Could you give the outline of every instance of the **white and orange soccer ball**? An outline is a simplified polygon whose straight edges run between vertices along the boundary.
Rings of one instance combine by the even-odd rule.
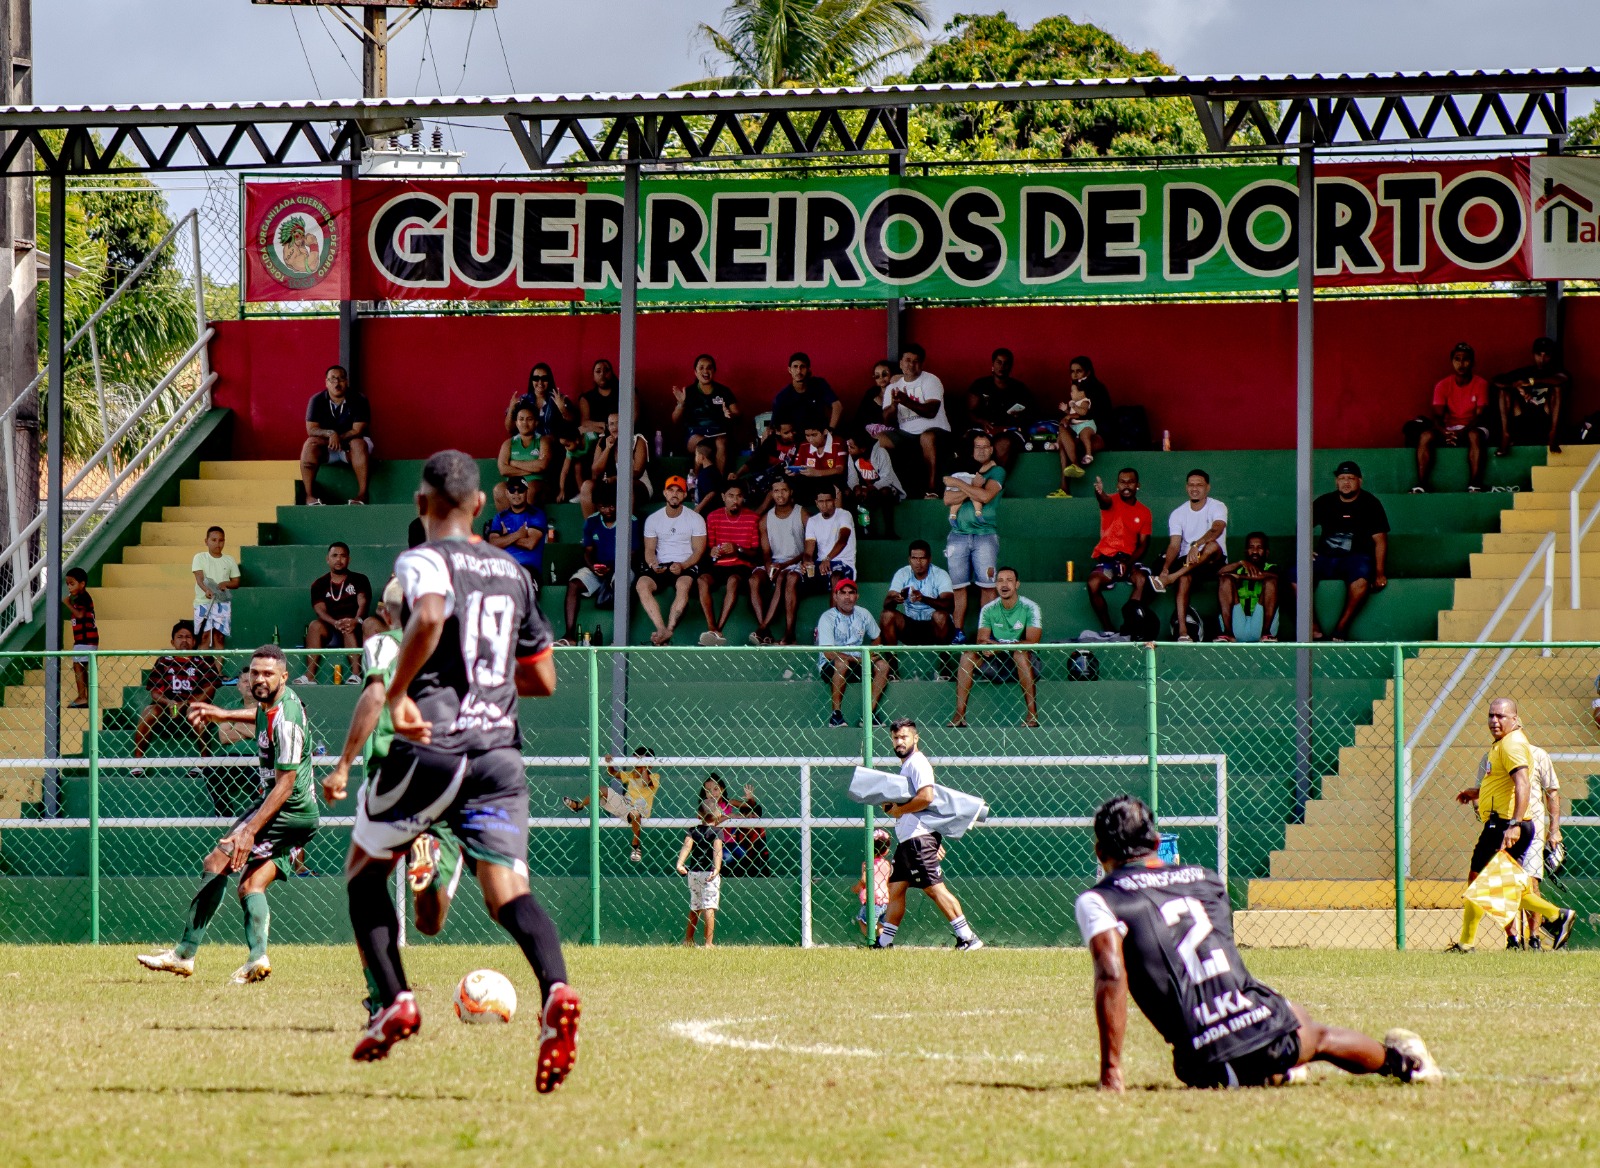
[[[463,1023],[510,1023],[517,1009],[517,996],[514,986],[505,976],[493,970],[480,969],[468,973],[458,984],[454,998],[455,1010],[458,1017]]]

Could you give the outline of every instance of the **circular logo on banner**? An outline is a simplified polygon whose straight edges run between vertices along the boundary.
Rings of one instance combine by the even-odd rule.
[[[272,207],[259,224],[257,243],[262,263],[269,275],[283,285],[295,289],[308,289],[319,283],[330,271],[336,258],[340,242],[335,225],[334,212],[320,199],[304,194],[286,198]]]

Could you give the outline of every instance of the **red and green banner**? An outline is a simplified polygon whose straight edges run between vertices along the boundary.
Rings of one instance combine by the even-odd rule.
[[[661,304],[859,301],[895,297],[936,300],[1270,291],[1296,284],[1298,195],[1294,167],[1269,165],[999,174],[945,177],[649,178],[642,185],[638,264],[640,301]],[[247,182],[245,193],[246,299],[253,300],[616,301],[622,263],[622,183],[478,178],[374,179]],[[1532,218],[1526,160],[1501,159],[1427,164],[1330,164],[1316,172],[1316,279],[1323,285],[1421,284],[1530,278]]]

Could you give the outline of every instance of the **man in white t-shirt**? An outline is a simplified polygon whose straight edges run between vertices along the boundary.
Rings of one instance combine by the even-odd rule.
[[[653,645],[669,643],[687,605],[706,549],[707,533],[705,520],[694,510],[683,506],[688,489],[686,480],[679,475],[667,478],[663,488],[664,507],[646,518],[643,529],[645,565],[635,587],[642,607],[656,627],[650,638]],[[664,622],[656,597],[657,591],[673,591],[673,599],[668,617]]]
[[[906,910],[906,893],[911,886],[923,889],[945,917],[956,938],[956,950],[969,951],[983,948],[983,944],[965,920],[959,901],[944,883],[940,866],[942,836],[924,826],[919,815],[933,803],[936,785],[932,765],[920,749],[917,725],[912,718],[901,717],[890,724],[893,751],[902,761],[899,773],[913,782],[914,796],[903,804],[884,803],[882,809],[896,820],[895,830],[897,845],[893,856],[889,887],[889,901],[875,947],[891,948]]]
[[[926,467],[925,498],[940,498],[942,494],[938,472],[942,444],[948,440],[950,428],[944,405],[945,391],[941,379],[922,368],[926,355],[920,344],[904,344],[899,356],[900,374],[885,390],[884,421],[898,430],[896,447],[903,443],[916,442]],[[913,479],[908,485],[913,490],[919,484]]]
[[[856,579],[856,540],[853,518],[848,510],[839,506],[837,488],[830,485],[818,489],[816,497],[817,512],[805,521],[805,561],[808,578],[824,591],[830,591],[837,579]]]
[[[1210,475],[1200,468],[1190,471],[1185,482],[1189,500],[1171,512],[1168,523],[1170,538],[1160,573],[1150,579],[1152,587],[1159,593],[1175,584],[1176,616],[1179,642],[1191,642],[1187,622],[1190,590],[1196,578],[1215,578],[1221,566],[1227,562],[1225,535],[1229,510],[1221,501],[1210,498]]]

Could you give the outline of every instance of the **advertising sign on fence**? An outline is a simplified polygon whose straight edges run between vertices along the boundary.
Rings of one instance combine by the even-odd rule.
[[[992,299],[1276,290],[1296,284],[1298,194],[1293,166],[1264,165],[923,177],[651,178],[643,183],[638,265],[641,300],[653,303],[855,301],[884,298]],[[314,182],[250,181],[246,187],[247,300],[332,299],[346,286],[355,300],[617,300],[621,268],[621,183],[451,178]],[[1344,164],[1317,168],[1316,267],[1319,284],[1430,283],[1528,278],[1529,182],[1526,162],[1508,159],[1431,164]]]

